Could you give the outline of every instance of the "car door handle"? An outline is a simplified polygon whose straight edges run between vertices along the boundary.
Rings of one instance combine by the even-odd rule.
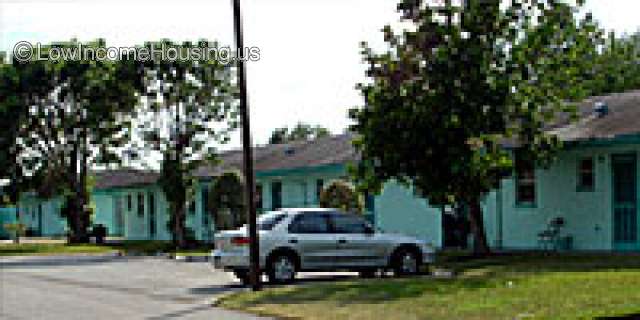
[[[294,244],[298,243],[298,239],[292,238],[293,239],[289,239],[288,243],[289,241],[289,243]]]
[[[338,242],[339,244],[343,244],[347,243],[347,240],[345,239],[339,239]]]

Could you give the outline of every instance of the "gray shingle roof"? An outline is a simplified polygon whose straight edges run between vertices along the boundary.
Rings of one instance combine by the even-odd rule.
[[[306,167],[314,167],[335,164],[342,164],[352,162],[358,159],[357,153],[352,144],[353,134],[349,133],[324,137],[313,140],[297,141],[285,144],[270,145],[258,146],[254,148],[254,170],[257,172],[292,169]],[[229,170],[242,170],[242,152],[239,150],[234,150],[220,155],[221,164],[216,166],[204,166],[197,169],[195,173],[196,177],[212,177]]]
[[[570,123],[566,118],[555,128],[551,132],[557,135],[562,141],[581,141],[597,139],[610,139],[621,136],[640,133],[640,90],[635,90],[622,93],[617,93],[605,96],[600,96],[588,98],[578,105],[579,120],[574,123]],[[607,115],[599,116],[593,111],[597,103],[604,103],[608,109]]]
[[[96,185],[95,183],[95,189],[106,189],[148,185],[156,183],[159,176],[158,172],[147,170],[141,170],[129,168],[124,169],[108,170],[94,172]]]
[[[583,141],[597,139],[610,139],[619,136],[640,133],[640,90],[588,98],[579,104],[578,108],[579,122],[570,123],[568,116],[560,117],[554,125],[549,127],[550,132],[557,135],[564,141]],[[349,163],[359,159],[358,154],[352,144],[354,135],[349,132],[344,134],[329,136],[309,141],[298,141],[285,144],[271,145],[266,145],[254,147],[254,163],[256,172],[260,172]],[[152,184],[158,181],[158,172],[129,169],[102,171],[97,173],[96,189],[103,189]],[[221,162],[217,165],[207,165],[199,167],[194,173],[196,177],[205,178],[217,176],[224,172],[232,170],[242,170],[242,150],[233,150],[219,154]],[[608,113],[599,118],[594,111],[595,104],[600,102],[608,105]]]
[[[329,136],[307,141],[297,141],[285,144],[267,145],[254,147],[254,166],[256,172],[292,169],[306,167],[314,167],[335,164],[342,164],[358,160],[357,153],[351,142],[354,135],[348,133],[337,135]],[[127,168],[123,169],[99,171],[95,172],[96,182],[95,189],[101,189],[122,188],[127,187],[149,185],[157,182],[159,175],[156,171]],[[216,165],[205,165],[195,169],[194,176],[202,178],[210,178],[232,170],[242,170],[243,156],[241,149],[224,152],[219,155],[220,163]]]

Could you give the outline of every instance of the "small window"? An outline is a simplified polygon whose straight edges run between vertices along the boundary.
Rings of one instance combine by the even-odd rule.
[[[361,234],[366,233],[368,228],[365,220],[357,216],[349,214],[333,214],[332,217],[332,222],[335,233],[357,234]]]
[[[323,188],[324,182],[322,179],[318,179],[317,181],[316,179],[316,199],[318,202],[318,204],[320,200],[320,196]]]
[[[326,216],[324,214],[314,213],[305,213],[298,215],[289,227],[289,232],[296,234],[308,234],[329,233],[329,227]]]
[[[143,193],[139,193],[137,197],[137,212],[139,216],[143,216],[144,214],[144,195]]]
[[[132,211],[133,207],[132,202],[132,196],[133,195],[129,194],[127,196],[127,211]]]
[[[585,158],[580,160],[578,170],[578,187],[577,185],[579,191],[593,191],[595,183],[594,162],[593,158]]]
[[[263,199],[262,192],[263,194],[263,189],[261,184],[257,184],[256,187],[255,197],[256,201],[256,207],[258,211],[261,211],[263,208]]]
[[[279,181],[275,181],[271,183],[271,206],[272,210],[276,210],[281,208],[282,206],[282,183]]]
[[[535,167],[532,161],[520,161],[516,160],[516,203],[519,205],[535,205],[536,199],[536,190]]]

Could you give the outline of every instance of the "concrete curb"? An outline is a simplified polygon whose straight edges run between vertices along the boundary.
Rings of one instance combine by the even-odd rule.
[[[168,257],[177,261],[186,262],[207,262],[211,259],[210,258],[209,256],[198,256],[180,255],[171,256],[171,255]]]
[[[124,257],[120,252],[112,252],[105,254],[87,254],[65,255],[43,255],[21,256],[10,256],[0,257],[0,264],[9,265],[14,264],[37,263],[45,263],[68,262],[98,262],[111,260]]]
[[[8,256],[0,257],[0,265],[26,264],[30,263],[34,264],[39,263],[51,263],[74,262],[98,262],[116,259],[168,259],[183,262],[208,262],[211,258],[208,256],[201,256],[179,255],[164,253],[159,253],[154,255],[138,253],[129,253],[125,254],[118,251],[104,254],[78,254],[54,255]]]
[[[240,288],[236,291],[218,294],[209,300],[208,301],[212,307],[220,307],[223,300],[229,297],[237,294],[240,293],[249,291],[251,289],[248,287],[244,288]]]

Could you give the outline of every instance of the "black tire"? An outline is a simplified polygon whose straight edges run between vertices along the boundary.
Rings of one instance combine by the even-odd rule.
[[[267,276],[270,283],[277,284],[282,284],[291,283],[295,278],[298,268],[297,260],[293,254],[287,253],[276,253],[268,259],[267,266]]]
[[[234,274],[241,282],[245,286],[250,284],[250,275],[248,271],[244,270],[236,270],[235,269]]]
[[[391,266],[394,272],[395,276],[411,276],[419,274],[421,261],[418,251],[408,248],[400,248],[393,254],[391,262]]]
[[[359,271],[359,277],[362,278],[375,278],[377,269],[367,269]]]

